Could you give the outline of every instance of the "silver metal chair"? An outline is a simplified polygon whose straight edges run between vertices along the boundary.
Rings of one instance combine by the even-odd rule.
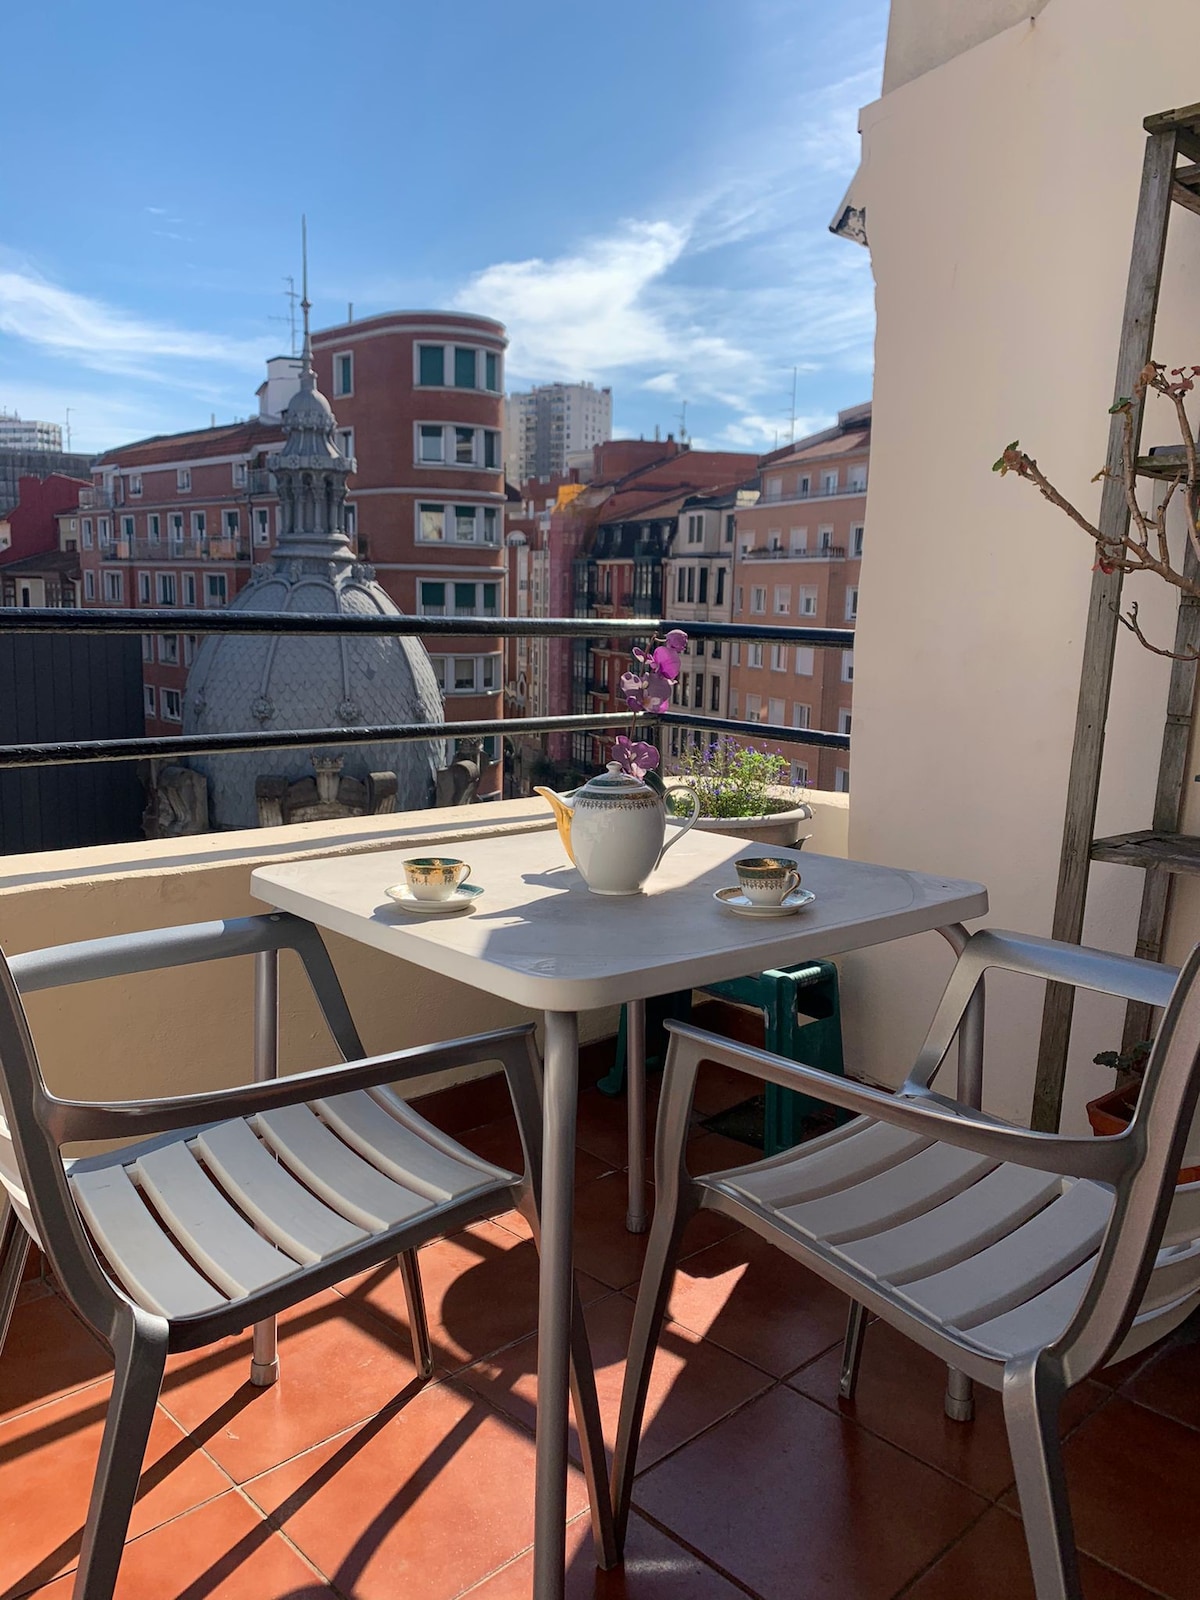
[[[658,1115],[655,1212],[631,1339],[613,1471],[613,1502],[618,1538],[623,1543],[651,1368],[683,1227],[697,1208],[715,1209],[743,1224],[850,1295],[854,1304],[841,1392],[852,1395],[866,1311],[876,1313],[966,1377],[1000,1390],[1038,1600],[1080,1600],[1081,1594],[1057,1420],[1065,1392],[1097,1369],[1147,1346],[1174,1328],[1200,1303],[1200,1183],[1177,1187],[1179,1169],[1199,1159],[1200,1131],[1194,1124],[1200,1081],[1200,946],[1180,973],[1156,964],[1039,939],[982,930],[967,940],[909,1078],[895,1095],[837,1078],[681,1024],[668,1024],[672,1034]],[[1037,1133],[1009,1125],[932,1091],[932,1082],[989,967],[1166,1007],[1134,1120],[1126,1132],[1104,1140]],[[775,1158],[698,1178],[686,1170],[685,1145],[697,1070],[708,1059],[860,1113],[837,1131]]]
[[[427,1378],[433,1365],[416,1253],[421,1243],[515,1205],[537,1230],[540,1183],[540,1066],[529,1025],[366,1059],[321,936],[303,919],[275,914],[65,945],[0,961],[0,1347],[14,1308],[30,1240],[39,1243],[64,1294],[114,1352],[116,1369],[74,1588],[75,1600],[111,1600],[166,1357],[256,1326],[254,1382],[274,1378],[273,1318],[277,1312],[363,1269],[399,1254],[418,1369]],[[272,974],[281,948],[297,951],[345,1064],[227,1090],[133,1102],[79,1102],[54,1096],[45,1087],[20,996],[36,990],[234,956],[257,957],[256,1078],[275,1078]],[[444,1069],[495,1061],[504,1069],[522,1140],[526,1169],[520,1176],[483,1162],[425,1121],[390,1086]],[[572,1389],[601,1560],[615,1560],[594,1378],[577,1300],[572,1337]],[[134,1139],[103,1155],[64,1160],[65,1144]]]

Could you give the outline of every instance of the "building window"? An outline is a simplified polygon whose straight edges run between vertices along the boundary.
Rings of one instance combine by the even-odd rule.
[[[677,603],[685,602],[686,590],[686,573],[685,569],[682,565],[678,568],[677,593],[676,597]]]
[[[722,643],[720,639],[713,639],[710,644],[710,655],[713,660],[717,660],[721,659],[722,651]]]
[[[809,475],[801,475],[797,481],[797,496],[801,498],[809,496],[811,485]]]
[[[725,588],[727,569],[723,566],[716,568],[716,584],[714,604],[718,606],[723,605],[725,597]]]
[[[492,352],[485,352],[485,387],[489,392],[500,393],[499,356]]]
[[[844,709],[839,712],[839,732],[847,735],[851,734],[852,713],[849,709]]]
[[[334,397],[344,397],[353,394],[353,383],[354,359],[352,353],[338,353],[333,356],[334,384]]]
[[[454,437],[454,459],[456,465],[473,465],[475,460],[475,429],[467,427],[455,427],[453,431]]]
[[[842,793],[848,793],[850,789],[850,777],[848,769],[839,767],[835,772],[835,791]]]
[[[445,537],[445,505],[420,503],[418,507],[417,537],[419,542],[442,542]]]
[[[157,598],[159,606],[175,606],[177,602],[177,590],[176,577],[174,573],[165,573],[159,572],[157,576]]]
[[[793,760],[790,769],[790,782],[793,787],[806,786],[809,781],[809,773],[807,764]]]
[[[860,524],[852,526],[851,533],[851,552],[854,557],[861,558],[863,553],[864,531],[864,525]]]
[[[765,485],[765,499],[769,501],[777,500],[782,497],[782,477],[773,477],[767,479]]]
[[[345,503],[343,511],[344,530],[349,538],[356,539],[357,535],[357,506],[352,503]]]
[[[782,551],[782,544],[781,531],[778,529],[770,529],[768,532],[768,540],[767,547],[771,552],[778,553]]]
[[[154,636],[146,634],[141,636],[141,654],[143,662],[153,662],[155,658],[154,647]]]
[[[148,542],[155,544],[161,543],[161,519],[158,513],[147,514],[147,532]]]
[[[774,611],[776,615],[788,615],[790,610],[790,601],[791,593],[790,586],[776,586],[774,590]]]
[[[698,544],[702,542],[703,532],[703,514],[694,514],[688,516],[686,538],[688,544]]]
[[[783,699],[769,699],[767,721],[776,726],[782,725],[785,717],[785,708]]]
[[[746,697],[746,721],[760,721],[762,703],[760,695],[748,693]]]
[[[91,549],[93,546],[93,526],[92,519],[85,517],[82,521],[82,544],[84,549]]]
[[[858,587],[847,589],[845,607],[845,618],[849,621],[856,620],[858,603]]]
[[[121,539],[128,541],[132,541],[135,536],[135,520],[133,516],[126,515],[121,518]]]
[[[154,687],[149,685],[144,685],[143,691],[144,699],[144,712],[147,717],[156,717],[156,693]]]
[[[856,466],[849,469],[848,488],[853,491],[864,492],[866,488],[866,466]]]
[[[497,430],[484,430],[484,468],[497,469],[501,466],[501,450],[500,446],[501,436]]]
[[[270,546],[270,515],[269,508],[261,507],[255,509],[255,544],[260,547]]]
[[[231,474],[233,487],[244,489],[247,485],[247,463],[243,461],[231,463]]]
[[[472,506],[456,506],[454,512],[454,537],[457,542],[470,543],[475,542],[476,534],[476,508]]]
[[[190,492],[191,488],[191,473],[190,468],[184,467],[176,469],[176,483],[177,493],[183,493]]]
[[[823,526],[818,529],[818,543],[819,549],[823,552],[829,552],[833,547],[833,530],[831,526]]]
[[[152,584],[150,572],[140,571],[138,577],[139,603],[147,605],[151,604],[152,592]]]
[[[227,576],[223,573],[206,573],[205,592],[206,605],[216,607],[226,606],[228,600],[227,587]]]
[[[790,529],[790,549],[792,554],[800,554],[805,552],[807,548],[807,528],[794,528]]]
[[[731,646],[731,664],[736,667],[740,666],[741,662],[741,645],[740,641],[734,640]]]
[[[771,670],[776,671],[787,671],[787,651],[788,647],[782,644],[773,644],[771,648]]]
[[[703,604],[707,603],[708,593],[708,577],[709,575],[707,566],[701,566],[698,570],[698,589],[697,598],[699,603]]]
[[[110,519],[106,517],[101,517],[98,522],[98,539],[99,545],[103,548],[108,547],[111,543],[111,526]]]
[[[191,525],[193,538],[198,541],[204,539],[206,535],[206,511],[198,510],[191,513]]]
[[[473,389],[478,387],[476,370],[477,366],[476,350],[472,348],[454,347],[454,387]]]
[[[196,586],[194,573],[183,573],[181,577],[183,605],[188,608],[194,608],[196,604]]]
[[[140,497],[143,492],[142,478],[140,474],[131,474],[128,479],[128,490],[130,497]]]
[[[793,702],[792,726],[796,729],[807,730],[811,725],[811,708],[808,704]]]
[[[95,600],[95,574],[92,570],[88,569],[83,573],[84,581],[84,596],[85,600]]]
[[[421,425],[419,431],[419,461],[426,463],[441,463],[444,458],[444,429],[439,425]]]
[[[454,658],[453,687],[454,692],[475,692],[475,680],[476,662],[474,658]]]
[[[105,571],[102,576],[103,590],[103,597],[106,602],[119,604],[123,602],[123,574],[118,571]]]
[[[736,720],[740,719],[740,699],[738,690],[731,687],[729,695],[729,709],[728,714],[731,719]]]
[[[817,615],[818,597],[818,591],[816,587],[802,586],[798,592],[798,615],[810,617]]]
[[[180,691],[165,688],[161,690],[162,710],[163,719],[174,722],[182,722],[182,708]]]
[[[839,475],[837,469],[824,471],[822,479],[822,492],[827,495],[836,494],[839,482]]]
[[[813,676],[815,664],[815,653],[813,647],[797,646],[795,652],[795,661],[794,668],[796,675]]]
[[[182,513],[171,513],[169,517],[169,532],[170,540],[173,545],[182,545],[184,536],[184,518]]]
[[[419,614],[429,616],[445,616],[446,586],[444,582],[436,582],[424,581],[419,584]]]
[[[704,676],[698,672],[695,676],[694,693],[694,704],[696,708],[702,710],[704,707]]]
[[[179,644],[179,635],[159,635],[158,640],[158,659],[161,664],[172,666],[178,665],[180,657]]]
[[[355,455],[354,446],[354,428],[339,428],[336,432],[337,445],[342,456],[349,460],[353,460]]]
[[[692,603],[695,599],[695,568],[690,565],[687,569],[687,602]]]
[[[748,643],[747,652],[747,664],[750,668],[761,669],[763,664],[763,644],[759,642]]]
[[[854,674],[854,670],[853,651],[842,651],[842,664],[841,677],[843,682],[853,682]]]
[[[444,347],[439,345],[419,345],[418,350],[418,386],[443,387],[445,382],[445,354]]]
[[[710,680],[710,711],[714,713],[719,713],[720,709],[720,680],[717,676],[713,676]]]
[[[756,586],[751,588],[751,614],[758,615],[766,614],[766,588]]]
[[[184,658],[184,665],[190,667],[194,659],[198,641],[198,636],[194,635],[185,635],[183,640]]]
[[[226,510],[223,514],[223,533],[225,538],[236,542],[240,535],[240,513],[236,510]]]
[[[732,544],[734,540],[736,521],[736,516],[733,514],[727,514],[725,521],[724,537],[727,544]]]

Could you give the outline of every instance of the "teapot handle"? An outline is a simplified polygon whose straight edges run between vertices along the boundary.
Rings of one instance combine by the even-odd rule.
[[[670,794],[682,794],[690,797],[692,804],[691,816],[681,820],[667,816],[667,823],[676,827],[676,833],[664,842],[655,863],[655,869],[660,863],[667,850],[679,840],[693,825],[699,817],[701,806],[700,798],[696,791],[684,785],[671,787]]]

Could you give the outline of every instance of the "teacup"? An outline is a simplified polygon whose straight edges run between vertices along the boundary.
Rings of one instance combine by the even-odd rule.
[[[735,864],[741,892],[753,904],[767,906],[779,906],[788,894],[800,886],[801,876],[793,862],[788,859],[762,856],[741,858]]]
[[[403,864],[408,890],[415,899],[426,901],[441,901],[449,899],[469,876],[471,869],[469,864],[461,859],[448,857],[424,857],[405,860]]]

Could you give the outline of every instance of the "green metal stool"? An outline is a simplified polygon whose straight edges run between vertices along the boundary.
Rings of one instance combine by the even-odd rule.
[[[837,968],[832,962],[816,961],[704,986],[701,993],[760,1010],[764,1017],[766,1050],[844,1077],[844,1069]],[[810,1096],[769,1084],[765,1086],[764,1154],[772,1155],[797,1144],[802,1117],[828,1108]],[[662,1023],[665,1019],[688,1020],[691,1012],[691,990],[647,1001],[647,1066],[661,1058],[661,1044],[656,1055],[651,1041],[663,1038]],[[625,1086],[627,1051],[627,1008],[622,1008],[614,1068],[597,1086],[606,1094],[618,1095]]]

